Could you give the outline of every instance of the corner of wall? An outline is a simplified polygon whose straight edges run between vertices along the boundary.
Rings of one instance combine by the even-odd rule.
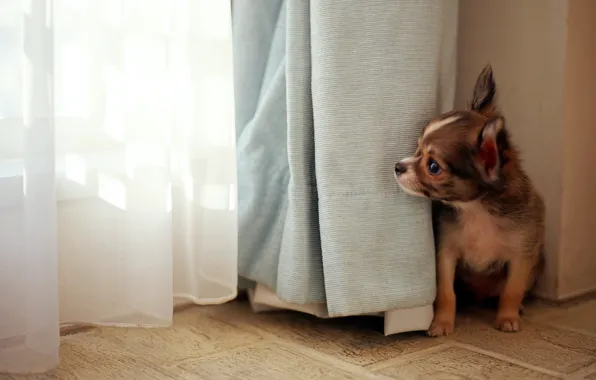
[[[596,160],[596,151],[593,143],[596,139],[596,72],[594,68],[596,61],[596,22],[596,2],[592,0],[569,0],[566,24],[567,30],[564,93],[563,146],[561,230],[561,245],[559,260],[557,299],[563,300],[596,291],[596,235],[593,230],[596,223],[596,204],[594,197],[596,186],[596,176],[592,172],[591,164]]]
[[[565,67],[567,36],[567,14],[568,0],[460,0],[459,21],[456,106],[464,106],[471,93],[476,75],[487,62],[492,63],[498,88],[500,106],[510,126],[514,141],[520,147],[527,171],[538,189],[544,197],[547,209],[546,232],[546,268],[537,290],[538,295],[556,300],[559,292],[561,233],[561,215],[563,183],[563,140]]]

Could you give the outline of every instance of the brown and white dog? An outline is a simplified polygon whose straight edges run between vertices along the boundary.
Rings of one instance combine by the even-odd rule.
[[[505,120],[499,113],[494,103],[496,90],[492,70],[489,64],[478,77],[469,109],[447,112],[434,119],[423,129],[414,155],[396,163],[395,168],[396,182],[407,193],[428,198],[441,205],[434,216],[438,226],[435,231],[437,236],[437,295],[435,303],[435,317],[428,332],[429,336],[443,336],[453,332],[456,310],[455,280],[462,281],[477,298],[500,297],[496,325],[501,331],[514,332],[520,330],[520,312],[525,295],[533,286],[543,267],[544,222],[545,214],[543,201],[523,169],[516,149],[510,140]]]

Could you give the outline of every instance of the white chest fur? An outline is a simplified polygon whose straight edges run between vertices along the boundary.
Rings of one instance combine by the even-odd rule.
[[[480,271],[484,270],[496,261],[505,260],[510,259],[512,239],[516,241],[515,233],[507,232],[506,223],[503,219],[492,215],[480,205],[475,203],[467,203],[463,205],[458,205],[459,212],[458,219],[458,228],[454,231],[456,242],[460,251],[461,259],[469,266]]]

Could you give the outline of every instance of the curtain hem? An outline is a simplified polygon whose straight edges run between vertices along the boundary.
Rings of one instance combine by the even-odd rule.
[[[431,304],[416,307],[392,309],[384,312],[375,313],[359,314],[361,316],[375,316],[384,317],[384,335],[387,336],[404,332],[419,331],[425,331],[430,327],[434,314],[432,303]],[[258,313],[281,310],[291,310],[313,315],[320,318],[334,318],[327,313],[326,304],[322,303],[300,304],[296,304],[283,301],[276,295],[274,291],[263,285],[257,284],[254,289],[248,289],[248,295],[251,307],[254,312]]]

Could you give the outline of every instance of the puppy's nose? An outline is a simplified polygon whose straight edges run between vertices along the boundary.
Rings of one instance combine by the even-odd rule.
[[[395,173],[398,175],[405,173],[407,170],[407,169],[406,165],[405,165],[400,162],[398,162],[395,166]]]

